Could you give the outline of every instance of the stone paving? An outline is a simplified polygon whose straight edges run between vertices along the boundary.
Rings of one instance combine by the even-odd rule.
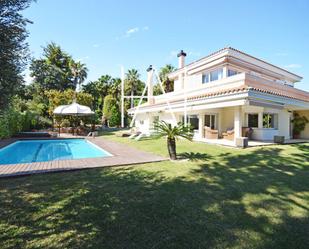
[[[126,145],[108,140],[101,137],[97,137],[95,138],[85,138],[110,153],[113,156],[98,158],[77,159],[67,160],[62,160],[42,162],[28,163],[18,164],[0,165],[0,177],[7,177],[12,176],[27,175],[39,173],[43,173],[60,171],[75,170],[81,169],[102,167],[119,166],[138,164],[162,161],[167,159],[157,155],[150,153],[141,151],[130,147]],[[0,140],[0,148],[19,140],[26,140],[24,139],[17,139],[13,138],[11,139]],[[36,139],[52,139],[50,138],[33,138]]]

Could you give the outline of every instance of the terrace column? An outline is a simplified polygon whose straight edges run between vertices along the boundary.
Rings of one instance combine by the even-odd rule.
[[[223,78],[227,78],[228,76],[228,70],[227,66],[224,66],[223,69]]]
[[[236,138],[242,137],[242,111],[241,106],[236,106],[234,110],[234,140],[236,143]]]
[[[258,128],[261,129],[263,128],[263,112],[259,112],[258,115]]]
[[[199,114],[199,137],[202,138],[203,138],[204,130],[204,114]]]

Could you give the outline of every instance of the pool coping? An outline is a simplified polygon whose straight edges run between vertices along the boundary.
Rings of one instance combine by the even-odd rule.
[[[40,162],[17,164],[6,164],[0,165],[0,177],[6,177],[30,175],[39,173],[58,172],[91,168],[122,166],[163,161],[169,159],[147,152],[141,151],[123,144],[99,137],[94,138],[86,137],[83,139],[85,139],[111,154],[113,156],[93,158],[77,159],[63,160]],[[72,138],[45,138],[36,137],[32,138],[15,138],[0,140],[0,149],[17,141],[32,140],[52,140],[75,139],[81,139],[80,137]]]

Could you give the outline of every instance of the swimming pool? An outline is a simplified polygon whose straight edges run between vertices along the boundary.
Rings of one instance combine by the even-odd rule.
[[[60,139],[58,140],[30,140],[18,141],[5,147],[0,150],[0,165],[6,164],[10,164],[27,163],[60,160],[74,159],[91,158],[104,157],[111,156],[111,154],[88,141],[84,139]]]

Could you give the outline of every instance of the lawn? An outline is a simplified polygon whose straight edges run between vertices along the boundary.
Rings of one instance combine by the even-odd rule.
[[[293,249],[309,248],[309,144],[261,147],[243,150],[183,141],[178,141],[177,150],[180,156],[187,159],[180,162],[164,162],[127,167],[120,167],[38,175],[16,178],[0,179],[0,248],[160,248],[284,248]],[[104,137],[162,155],[167,155],[165,140],[146,140],[137,142],[124,138],[117,137],[112,134],[105,134]]]

